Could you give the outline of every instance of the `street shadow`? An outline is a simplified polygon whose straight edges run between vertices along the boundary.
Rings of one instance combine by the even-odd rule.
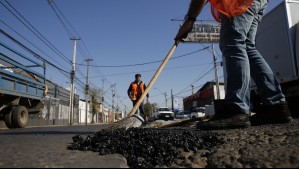
[[[96,133],[97,132],[83,131],[27,131],[29,132],[24,131],[16,132],[11,131],[9,132],[0,132],[0,136],[3,135],[92,135]]]
[[[106,128],[107,127],[100,127],[76,128],[62,127],[58,127],[60,128],[20,128],[12,129],[0,130],[0,136],[3,135],[11,135],[9,136],[18,135],[31,135],[35,136],[40,135],[93,135],[97,132],[102,130]]]

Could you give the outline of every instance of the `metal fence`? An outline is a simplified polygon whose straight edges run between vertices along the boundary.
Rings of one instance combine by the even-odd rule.
[[[30,115],[29,123],[28,126],[39,126],[58,125],[69,125],[69,115],[70,109],[68,103],[70,103],[59,99],[51,97],[49,97],[44,100],[44,107],[39,114],[35,115]],[[73,122],[74,124],[79,123],[79,113],[78,106],[74,108],[74,118]]]

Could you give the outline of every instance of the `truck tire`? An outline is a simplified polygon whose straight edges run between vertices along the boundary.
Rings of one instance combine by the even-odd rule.
[[[15,128],[13,123],[12,120],[12,110],[10,109],[4,112],[4,120],[7,127],[7,128],[11,128],[9,129],[14,128]]]
[[[23,128],[27,125],[29,118],[29,116],[27,108],[23,106],[19,106],[15,107],[12,111],[12,121],[15,127],[18,128]]]

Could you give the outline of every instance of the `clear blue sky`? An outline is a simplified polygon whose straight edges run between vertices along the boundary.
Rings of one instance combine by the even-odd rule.
[[[189,1],[175,0],[153,0],[149,1],[141,0],[53,0],[52,7],[48,4],[48,0],[7,0],[0,0],[4,4],[13,11],[15,9],[44,37],[59,51],[55,52],[39,39],[0,3],[0,27],[30,48],[59,67],[70,72],[73,52],[73,41],[70,40],[70,36],[78,36],[82,39],[77,43],[76,70],[76,76],[83,84],[75,84],[78,94],[84,100],[84,90],[81,86],[85,84],[86,79],[86,64],[85,59],[92,58],[89,83],[93,87],[102,87],[102,81],[104,77],[105,101],[111,105],[112,101],[111,85],[116,84],[116,94],[115,103],[119,105],[122,110],[126,107],[129,112],[133,106],[127,95],[127,90],[136,73],[141,73],[143,81],[148,84],[161,62],[139,66],[123,66],[159,61],[164,59],[173,43],[181,21],[172,21],[172,19],[183,19],[189,5]],[[191,95],[191,84],[194,84],[196,91],[208,81],[214,80],[214,71],[210,71],[213,67],[213,57],[208,49],[175,59],[170,60],[150,91],[150,102],[165,106],[165,99],[162,92],[167,92],[168,106],[171,106],[170,97],[171,88],[175,96],[182,105],[182,98]],[[48,64],[46,74],[47,78],[64,87],[69,88],[70,79]],[[181,43],[174,53],[173,57],[185,55],[201,49],[212,44]],[[208,4],[197,19],[212,19]],[[278,4],[283,0],[271,0],[267,12]],[[217,55],[217,61],[221,62],[221,53],[218,48],[218,44],[215,44]],[[218,66],[220,81],[224,81],[222,67]],[[67,32],[52,8],[53,7],[62,20],[69,31]],[[8,25],[32,43],[32,44],[29,43],[7,26]],[[10,43],[4,36],[0,35],[2,41]],[[110,66],[121,66],[119,67],[108,67]],[[13,46],[21,51],[18,47]]]

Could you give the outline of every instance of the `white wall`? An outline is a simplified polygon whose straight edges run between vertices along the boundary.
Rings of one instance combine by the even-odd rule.
[[[81,124],[85,124],[86,122],[86,108],[85,110],[86,106],[86,102],[84,101],[79,100],[79,123]],[[88,112],[90,111],[89,104],[87,106],[87,112],[88,110],[87,115],[87,123],[91,123],[91,118],[92,114]]]
[[[219,85],[219,87],[220,99],[224,99],[225,97],[225,86],[221,85]],[[217,89],[216,85],[213,85],[214,90],[213,88],[214,92],[214,98],[217,99]]]

